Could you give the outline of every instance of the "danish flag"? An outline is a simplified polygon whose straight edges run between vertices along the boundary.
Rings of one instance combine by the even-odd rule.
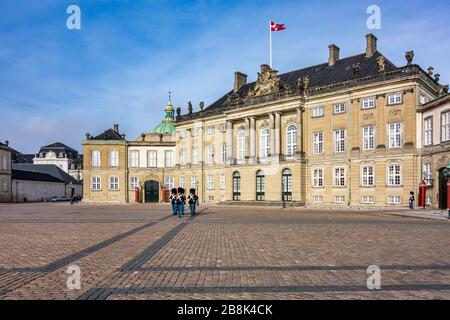
[[[280,31],[282,31],[286,29],[285,26],[285,24],[275,23],[277,22],[270,21],[270,28],[271,32]]]

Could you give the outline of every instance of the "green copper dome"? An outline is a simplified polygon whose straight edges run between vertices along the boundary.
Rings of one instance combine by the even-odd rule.
[[[158,125],[152,130],[152,133],[161,134],[174,134],[175,132],[175,127],[174,123],[175,123],[174,111],[175,111],[172,105],[170,95],[169,96],[169,100],[167,105],[165,108],[165,119]]]

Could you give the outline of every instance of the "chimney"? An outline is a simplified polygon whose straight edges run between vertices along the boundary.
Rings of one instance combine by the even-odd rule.
[[[118,133],[119,133],[119,124],[113,124],[113,130]]]
[[[372,34],[367,34],[366,37],[367,46],[366,49],[366,55],[365,53],[366,58],[368,58],[372,57],[375,52],[376,50],[377,52],[377,38]]]
[[[8,146],[9,146],[9,141],[7,140],[5,140],[5,145]]]
[[[235,72],[234,89],[234,93],[235,93],[243,86],[247,84],[247,75],[240,72]]]
[[[333,66],[339,59],[339,56],[340,48],[334,44],[331,44],[329,47],[329,66]]]

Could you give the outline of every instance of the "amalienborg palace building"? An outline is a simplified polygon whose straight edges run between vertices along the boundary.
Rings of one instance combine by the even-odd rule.
[[[144,133],[134,141],[127,141],[117,127],[92,138],[89,134],[84,142],[85,193],[84,200],[90,202],[141,202],[164,201],[167,196],[167,190],[174,186],[195,187],[202,201],[211,202],[280,204],[284,199],[288,205],[325,205],[384,206],[407,205],[410,191],[418,192],[421,181],[425,179],[428,185],[427,202],[430,206],[440,206],[439,175],[450,159],[446,142],[450,140],[450,113],[436,112],[435,119],[426,126],[423,116],[424,106],[447,94],[448,86],[439,85],[439,74],[434,74],[431,66],[426,72],[413,62],[414,52],[407,52],[404,66],[398,67],[377,50],[377,37],[368,34],[365,53],[341,59],[337,45],[330,45],[328,62],[282,74],[263,64],[255,82],[249,83],[245,74],[236,71],[233,89],[207,107],[200,103],[200,110],[194,111],[190,102],[186,114],[168,104],[164,121],[150,133]],[[433,158],[433,147],[427,154],[430,163],[425,164],[423,154],[430,135],[434,136],[440,153]],[[436,132],[430,133],[431,127],[437,126]],[[139,188],[137,199],[135,188]]]

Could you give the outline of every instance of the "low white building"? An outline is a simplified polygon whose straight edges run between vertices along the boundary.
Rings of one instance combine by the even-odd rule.
[[[82,156],[74,149],[60,142],[56,142],[56,143],[41,147],[39,151],[36,155],[33,160],[33,164],[40,165],[48,164],[54,165],[58,167],[75,178],[78,182],[82,180],[82,162],[83,164]]]
[[[42,202],[47,201],[53,197],[64,197],[71,198],[73,188],[75,196],[81,197],[83,192],[82,189],[82,184],[77,181],[72,177],[61,169],[53,165],[16,164],[13,164],[12,177],[12,185],[11,189],[12,193],[12,202]]]

